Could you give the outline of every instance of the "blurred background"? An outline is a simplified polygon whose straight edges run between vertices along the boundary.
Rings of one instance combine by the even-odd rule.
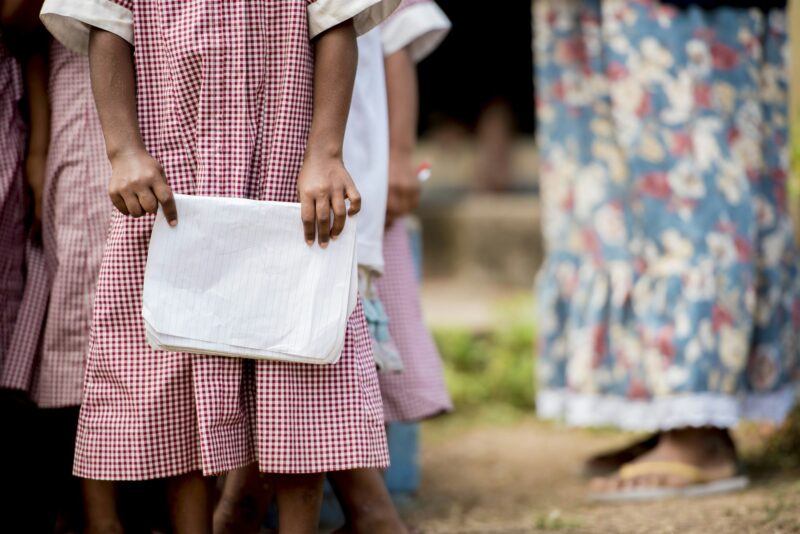
[[[754,474],[755,490],[739,495],[687,502],[666,502],[627,507],[594,507],[586,504],[584,483],[575,476],[582,457],[625,442],[631,436],[609,430],[570,430],[534,420],[534,357],[536,330],[532,285],[543,255],[540,232],[531,47],[531,1],[505,0],[497,11],[463,0],[437,0],[453,22],[453,30],[441,47],[420,65],[421,110],[419,160],[432,164],[432,178],[426,183],[418,216],[422,235],[423,308],[443,355],[456,414],[421,425],[419,499],[407,512],[430,532],[700,532],[715,528],[721,532],[800,532],[800,418],[796,415],[785,428],[749,426],[737,430],[749,471]],[[800,10],[795,0],[790,2],[793,42],[793,114],[800,126]],[[800,213],[800,129],[795,128],[792,158],[794,166],[792,210]]]

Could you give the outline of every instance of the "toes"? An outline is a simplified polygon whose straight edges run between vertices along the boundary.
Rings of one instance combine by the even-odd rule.
[[[687,479],[681,476],[673,475],[664,475],[664,479],[663,483],[665,487],[676,488],[683,487],[688,485]]]
[[[666,487],[674,487],[683,482],[679,477],[671,477],[663,475],[645,475],[628,479],[619,478],[619,476],[605,477],[598,477],[591,480],[589,484],[590,490],[595,493],[606,493],[632,491],[644,489],[652,489]]]
[[[590,480],[589,485],[591,491],[598,493],[608,491],[609,478],[597,477]]]
[[[661,477],[658,475],[646,475],[648,476],[641,477],[638,482],[638,487],[643,488],[650,489],[660,487]]]
[[[620,485],[623,481],[614,475],[610,477],[599,477],[595,478],[590,481],[590,488],[592,492],[599,493],[608,493],[620,490]]]

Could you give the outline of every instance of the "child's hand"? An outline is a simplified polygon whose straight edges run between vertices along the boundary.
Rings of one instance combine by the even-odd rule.
[[[307,154],[298,179],[298,188],[305,239],[308,245],[313,244],[317,236],[321,248],[327,248],[329,239],[336,239],[344,228],[347,215],[353,216],[360,211],[361,197],[351,177],[345,168],[340,158],[329,156],[315,156]],[[350,210],[346,210],[345,199],[350,199]],[[331,210],[333,214],[333,224],[331,227]]]
[[[34,202],[34,233],[38,233],[41,227],[42,215],[42,207],[45,176],[46,157],[39,155],[29,154],[25,163],[25,174],[27,183],[30,188]]]
[[[143,150],[138,150],[121,154],[111,158],[112,174],[109,186],[109,194],[113,204],[121,213],[135,217],[140,217],[146,213],[156,214],[159,203],[170,226],[175,226],[177,222],[177,212],[173,195],[165,177],[161,165]]]
[[[410,157],[398,156],[393,154],[390,158],[389,175],[389,189],[387,201],[386,228],[390,227],[396,219],[403,217],[413,211],[418,205],[421,192],[421,184],[414,170]]]

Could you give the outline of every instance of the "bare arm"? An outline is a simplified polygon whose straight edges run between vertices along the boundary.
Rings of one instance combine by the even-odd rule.
[[[405,215],[414,210],[418,205],[420,193],[420,183],[414,171],[412,159],[416,141],[418,114],[418,85],[416,67],[407,49],[401,49],[385,58],[385,65],[389,114],[390,143],[389,184],[389,195],[387,201],[387,209],[386,226],[390,226],[396,219]]]
[[[137,113],[135,72],[132,47],[124,40],[116,35],[102,30],[92,29],[89,53],[92,87],[106,145],[107,153],[112,166],[112,174],[109,186],[109,194],[114,205],[123,214],[139,217],[147,213],[156,213],[160,203],[167,219],[173,227],[177,222],[177,213],[172,193],[160,164],[147,153],[140,132]]]
[[[352,22],[348,21],[333,28],[320,35],[315,42],[315,62],[313,115],[304,162],[298,181],[298,189],[306,242],[312,245],[316,237],[321,247],[326,248],[330,238],[335,239],[343,230],[347,215],[345,199],[350,199],[349,215],[355,215],[360,209],[361,198],[352,179],[344,167],[342,160],[342,150],[344,135],[352,94],[358,57],[355,32]],[[334,216],[333,227],[330,222],[331,211]]]
[[[24,60],[24,72],[25,86],[28,108],[29,127],[30,127],[25,165],[25,173],[27,182],[33,194],[36,221],[38,225],[41,221],[46,162],[48,154],[50,137],[50,105],[48,93],[48,55],[46,50],[36,50]],[[41,36],[44,43],[50,42],[46,36]]]
[[[9,30],[14,34],[25,36],[40,29],[40,22],[38,16],[42,6],[42,0],[3,0],[0,3],[0,24],[5,30]]]

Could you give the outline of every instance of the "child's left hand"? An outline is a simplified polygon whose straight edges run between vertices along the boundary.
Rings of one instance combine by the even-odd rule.
[[[318,156],[308,152],[298,179],[298,192],[301,205],[301,218],[303,222],[305,241],[310,245],[317,239],[322,248],[327,248],[330,239],[336,239],[344,228],[347,215],[353,216],[361,210],[361,196],[340,157],[330,156]],[[350,209],[346,208],[345,199],[350,200]],[[333,212],[333,223],[331,226],[331,212]]]
[[[389,165],[389,181],[386,218],[385,223],[386,228],[391,227],[394,221],[409,214],[416,209],[419,203],[421,191],[421,183],[414,169],[410,154],[405,155],[391,154]]]

